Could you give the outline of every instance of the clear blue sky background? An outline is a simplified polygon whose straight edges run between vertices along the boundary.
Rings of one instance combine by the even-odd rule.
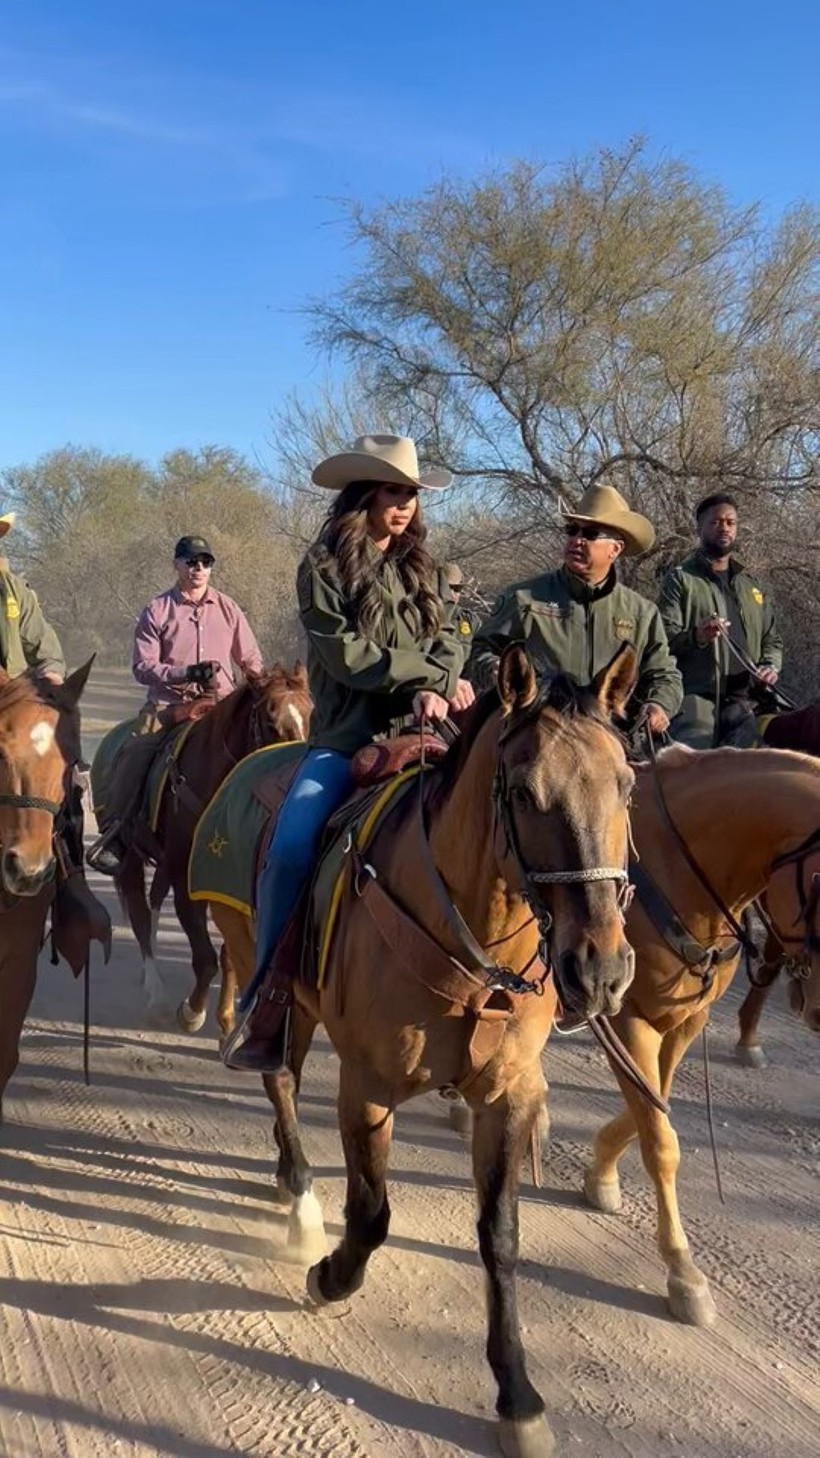
[[[643,132],[666,153],[681,155],[741,201],[758,199],[774,214],[797,198],[818,199],[820,3],[816,0],[694,0],[690,4],[640,0],[421,0],[0,0],[0,466],[24,461],[68,441],[155,458],[170,448],[214,442],[265,455],[271,410],[293,386],[309,392],[324,376],[325,366],[307,346],[299,306],[306,296],[331,289],[352,265],[333,198],[412,194],[446,169],[468,174],[520,154],[554,161]]]

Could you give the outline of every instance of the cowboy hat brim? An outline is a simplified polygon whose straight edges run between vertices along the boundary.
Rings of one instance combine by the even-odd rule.
[[[318,465],[311,474],[314,485],[331,490],[338,491],[355,481],[377,482],[409,486],[415,489],[435,491],[446,489],[452,484],[453,475],[443,468],[434,468],[416,478],[373,454],[347,451],[330,457]]]
[[[10,512],[0,516],[0,538],[4,537],[13,527],[16,519],[16,513]]]
[[[601,527],[608,527],[624,539],[626,555],[639,555],[651,549],[655,540],[655,531],[649,520],[641,514],[630,510],[603,515],[591,516],[570,508],[562,499],[559,503],[559,508],[562,518]]]

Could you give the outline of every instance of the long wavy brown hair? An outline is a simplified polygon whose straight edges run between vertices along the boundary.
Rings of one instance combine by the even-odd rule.
[[[379,489],[379,483],[352,482],[339,493],[324,522],[317,541],[319,561],[330,559],[344,595],[350,605],[356,627],[364,636],[373,637],[383,617],[384,607],[376,566],[368,549],[368,511]],[[405,589],[405,595],[397,608],[412,630],[420,637],[434,637],[442,625],[443,613],[436,565],[425,545],[427,530],[419,498],[414,515],[402,535],[392,539],[385,555],[393,564]]]

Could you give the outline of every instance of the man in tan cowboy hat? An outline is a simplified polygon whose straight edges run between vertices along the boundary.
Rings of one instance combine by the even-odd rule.
[[[62,649],[54,629],[48,624],[41,610],[37,596],[22,577],[11,571],[5,558],[0,558],[0,665],[10,677],[17,677],[28,671],[55,682],[62,682],[65,677],[66,667]],[[4,538],[14,525],[16,515],[12,512],[0,516],[0,538]]]
[[[608,664],[621,644],[630,642],[638,652],[639,678],[635,693],[633,725],[646,723],[655,734],[664,732],[681,705],[682,685],[656,605],[618,581],[614,564],[622,554],[639,555],[654,543],[654,529],[645,517],[631,510],[614,487],[597,483],[586,491],[575,509],[559,503],[566,539],[562,566],[537,578],[514,585],[501,595],[490,618],[477,632],[467,674],[481,687],[494,680],[498,657],[508,642],[524,643],[538,668],[563,671],[586,685]]]

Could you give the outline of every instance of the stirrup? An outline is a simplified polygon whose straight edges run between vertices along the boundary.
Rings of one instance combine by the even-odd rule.
[[[271,1074],[286,1071],[292,1018],[292,1007],[287,1007],[275,1032],[271,1036],[254,1035],[249,1025],[259,1005],[261,993],[257,992],[244,1016],[234,1029],[221,1043],[220,1056],[225,1066],[231,1070]]]
[[[118,855],[115,850],[109,850],[110,846],[119,836],[122,826],[122,821],[116,821],[103,832],[88,848],[85,853],[85,862],[93,870],[100,874],[115,875],[120,868],[124,857],[124,847],[122,854]],[[100,860],[108,852],[112,860],[107,864],[100,864]]]

